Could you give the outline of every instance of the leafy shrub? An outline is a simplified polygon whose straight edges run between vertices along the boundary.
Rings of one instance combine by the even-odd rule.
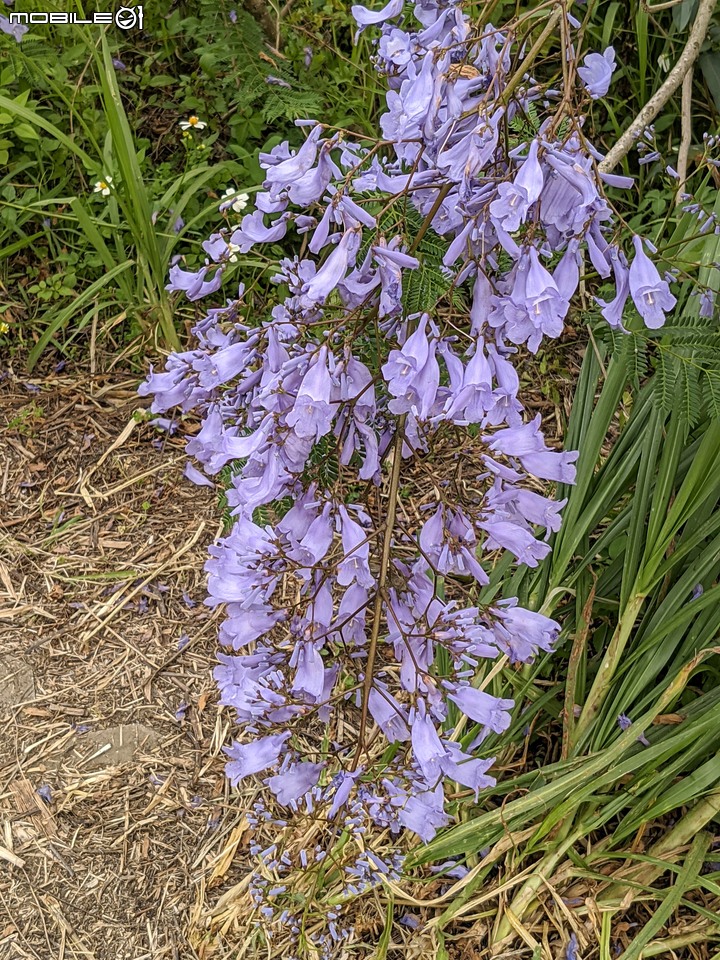
[[[0,180],[0,246],[5,256],[5,269],[22,273],[11,315],[34,320],[31,365],[47,345],[68,329],[67,344],[77,337],[89,319],[82,307],[101,296],[99,317],[113,327],[125,315],[131,319],[126,333],[150,332],[170,346],[178,343],[164,286],[179,236],[198,245],[210,228],[220,195],[228,188],[251,189],[260,181],[257,148],[270,148],[297,119],[312,113],[333,114],[332,88],[321,75],[305,68],[306,53],[291,43],[294,60],[273,49],[273,43],[247,11],[203,0],[186,11],[181,6],[165,15],[159,6],[148,11],[140,38],[107,31],[105,56],[99,56],[96,34],[82,27],[34,28],[18,42],[0,33],[6,60],[0,72],[0,156],[7,154],[7,170]],[[53,262],[61,297],[37,298],[49,285],[46,263]],[[93,194],[93,184],[111,177],[110,195]],[[191,115],[199,116],[202,126],[183,132],[179,124]],[[24,327],[18,321],[9,332],[25,340]],[[78,284],[66,282],[74,272]]]

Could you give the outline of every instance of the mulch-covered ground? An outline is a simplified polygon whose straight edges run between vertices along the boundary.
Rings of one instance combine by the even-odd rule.
[[[0,958],[151,960],[229,956],[233,937],[220,935],[208,915],[241,879],[246,832],[241,802],[229,794],[221,753],[228,722],[216,709],[213,675],[217,615],[203,605],[203,564],[207,545],[218,533],[217,498],[212,490],[192,486],[183,476],[182,440],[166,438],[133,414],[139,407],[135,380],[76,373],[28,379],[5,374],[0,387]]]

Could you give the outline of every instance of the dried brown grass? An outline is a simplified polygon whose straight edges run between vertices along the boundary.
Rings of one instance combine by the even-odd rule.
[[[202,947],[208,903],[243,876],[244,833],[241,801],[230,797],[220,750],[228,731],[216,705],[212,681],[217,617],[203,606],[202,568],[207,544],[217,532],[216,500],[211,491],[193,487],[182,478],[182,441],[168,439],[163,452],[152,448],[155,429],[132,419],[138,405],[134,380],[85,376],[53,377],[27,384],[10,376],[0,386],[0,914],[0,958],[132,960],[210,956]],[[232,946],[213,936],[213,956],[228,956]],[[45,803],[36,790],[49,785],[52,799]],[[181,703],[189,704],[182,720],[174,716]],[[185,591],[198,605],[190,609],[182,598]],[[178,650],[183,633],[190,641]]]

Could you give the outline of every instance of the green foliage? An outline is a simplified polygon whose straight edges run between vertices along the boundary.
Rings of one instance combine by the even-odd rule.
[[[406,313],[410,315],[425,312],[429,312],[447,295],[451,288],[451,283],[442,272],[436,262],[421,262],[419,268],[406,274],[406,280],[402,303]]]
[[[234,78],[236,86],[232,99],[232,107],[248,120],[260,117],[269,125],[276,125],[276,121],[321,116],[323,99],[318,92],[306,87],[299,73],[279,56],[273,57],[267,50],[267,41],[257,21],[246,11],[238,10],[235,27],[237,49],[234,53],[233,65],[237,72]],[[223,58],[218,56],[217,42],[201,45],[198,51],[201,65],[213,77]]]
[[[307,483],[316,480],[321,488],[326,487],[331,487],[336,484],[339,476],[339,461],[337,453],[337,440],[333,435],[322,436],[314,446],[311,452],[307,469],[303,479]]]
[[[633,309],[627,308],[626,332],[608,330],[600,320],[595,335],[611,344],[613,356],[626,367],[631,383],[638,389],[649,371],[654,373],[653,383],[656,400],[665,414],[677,409],[688,427],[696,426],[704,416],[718,417],[718,385],[720,381],[720,335],[717,324],[717,308],[711,316],[700,317],[699,296],[705,290],[717,296],[720,291],[720,270],[716,265],[720,259],[720,238],[713,233],[699,235],[697,215],[680,211],[675,219],[675,228],[667,245],[668,250],[674,250],[674,257],[666,262],[667,268],[677,263],[680,283],[675,288],[678,304],[660,330],[648,330]],[[714,215],[720,214],[720,201],[715,200]]]
[[[200,0],[192,4],[160,4],[147,9],[143,34],[129,36],[111,27],[105,34],[106,54],[100,56],[101,29],[33,27],[20,44],[0,33],[0,165],[8,164],[0,173],[0,279],[13,293],[3,339],[32,353],[32,364],[49,344],[66,350],[94,317],[99,330],[114,328],[127,340],[141,332],[169,345],[177,342],[171,302],[165,288],[169,264],[181,242],[191,268],[205,258],[200,244],[218,227],[218,199],[228,186],[252,193],[262,179],[256,153],[286,138],[299,145],[303,137],[293,121],[314,115],[339,124],[350,122],[345,110],[358,105],[340,94],[341,85],[358,90],[353,78],[363,71],[343,51],[352,51],[349,14],[336,16],[329,38],[324,18],[299,32],[286,18],[277,36],[270,16],[260,25],[241,4]],[[183,133],[178,123],[193,113],[207,124],[205,130]],[[341,68],[331,76],[321,66],[331,58],[333,43]],[[112,177],[111,196],[94,193],[93,183]],[[246,258],[229,268],[228,275],[255,265],[257,258]],[[97,301],[95,314],[82,309],[88,295]],[[305,65],[308,45],[315,51],[309,68]],[[18,0],[17,9],[32,9],[24,0]]]
[[[431,230],[422,236],[413,253],[421,263],[417,269],[405,271],[403,278],[403,309],[406,315],[431,311],[446,298],[452,299],[461,297],[453,288],[452,280],[443,272],[442,261],[447,249],[447,243]],[[407,203],[407,199],[403,197],[382,211],[368,207],[369,211],[378,216],[377,228],[373,233],[367,231],[358,255],[358,262],[362,262],[371,248],[381,238],[387,242],[401,236],[407,249],[413,246],[422,229],[423,217]],[[371,370],[377,368],[370,361]]]

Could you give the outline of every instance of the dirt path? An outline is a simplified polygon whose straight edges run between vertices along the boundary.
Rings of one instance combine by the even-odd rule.
[[[193,486],[183,478],[182,440],[166,438],[148,424],[131,419],[138,406],[134,379],[85,377],[79,374],[23,381],[7,375],[0,383],[0,958],[147,960],[227,957],[232,937],[219,941],[207,928],[207,907],[242,878],[243,818],[239,802],[230,798],[220,750],[228,725],[216,708],[213,675],[216,627],[213,613],[202,605],[205,547],[219,531],[214,491]]]

